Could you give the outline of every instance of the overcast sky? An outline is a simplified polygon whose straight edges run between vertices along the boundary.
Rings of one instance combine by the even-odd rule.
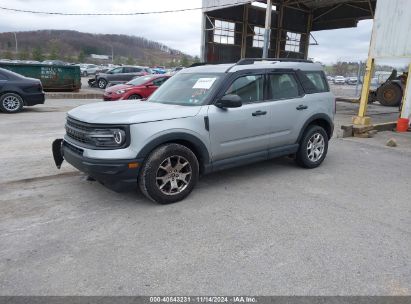
[[[36,15],[25,13],[17,13],[0,10],[0,31],[4,32],[13,31],[22,31],[42,29],[58,29],[75,30],[85,32],[136,35],[160,42],[173,48],[178,49],[192,55],[200,55],[201,10],[176,13],[114,17],[102,16],[56,16]],[[124,0],[120,1],[106,0],[16,0],[0,0],[0,6],[31,10],[65,12],[69,13],[108,12],[138,12],[200,7],[202,0]],[[359,23],[357,28],[334,30],[330,31],[312,32],[319,45],[310,47],[309,56],[324,63],[331,63],[339,60],[350,61],[366,60],[372,25],[372,20],[366,20]]]

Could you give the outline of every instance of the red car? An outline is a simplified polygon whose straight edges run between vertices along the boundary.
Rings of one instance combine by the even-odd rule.
[[[109,87],[105,91],[103,98],[106,101],[111,101],[129,99],[140,99],[147,98],[160,86],[169,78],[172,77],[169,75],[148,75],[135,78],[125,84],[120,84]]]

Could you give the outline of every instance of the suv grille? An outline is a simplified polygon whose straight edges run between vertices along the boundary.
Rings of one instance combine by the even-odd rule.
[[[89,145],[94,143],[86,136],[86,134],[91,132],[96,128],[89,124],[77,121],[69,117],[67,117],[67,121],[65,127],[66,131],[66,135],[70,138],[80,143],[87,144]]]

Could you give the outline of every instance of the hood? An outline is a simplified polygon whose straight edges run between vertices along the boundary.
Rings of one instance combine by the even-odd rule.
[[[128,89],[133,87],[132,85],[120,84],[116,84],[118,85],[114,85],[109,87],[104,90],[107,92],[113,92],[123,89]]]
[[[85,105],[76,108],[68,112],[68,115],[73,118],[80,121],[89,123],[106,124],[131,124],[148,122],[174,119],[178,118],[191,117],[197,115],[201,108],[201,106],[187,106],[171,105],[135,100],[128,100],[112,103],[102,102]]]

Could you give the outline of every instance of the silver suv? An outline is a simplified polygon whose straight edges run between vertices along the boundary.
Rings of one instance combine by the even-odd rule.
[[[243,59],[235,64],[207,65],[184,69],[171,78],[145,101],[124,101],[112,103],[98,103],[81,106],[70,111],[67,117],[65,138],[54,141],[53,152],[57,167],[61,166],[63,159],[103,184],[118,191],[138,185],[143,193],[150,199],[159,203],[171,203],[184,199],[194,188],[200,175],[219,170],[287,155],[293,155],[298,165],[307,168],[314,168],[320,165],[326,156],[329,140],[333,133],[333,119],[335,111],[335,97],[331,94],[321,66],[305,60],[273,59],[268,61],[252,59]]]

